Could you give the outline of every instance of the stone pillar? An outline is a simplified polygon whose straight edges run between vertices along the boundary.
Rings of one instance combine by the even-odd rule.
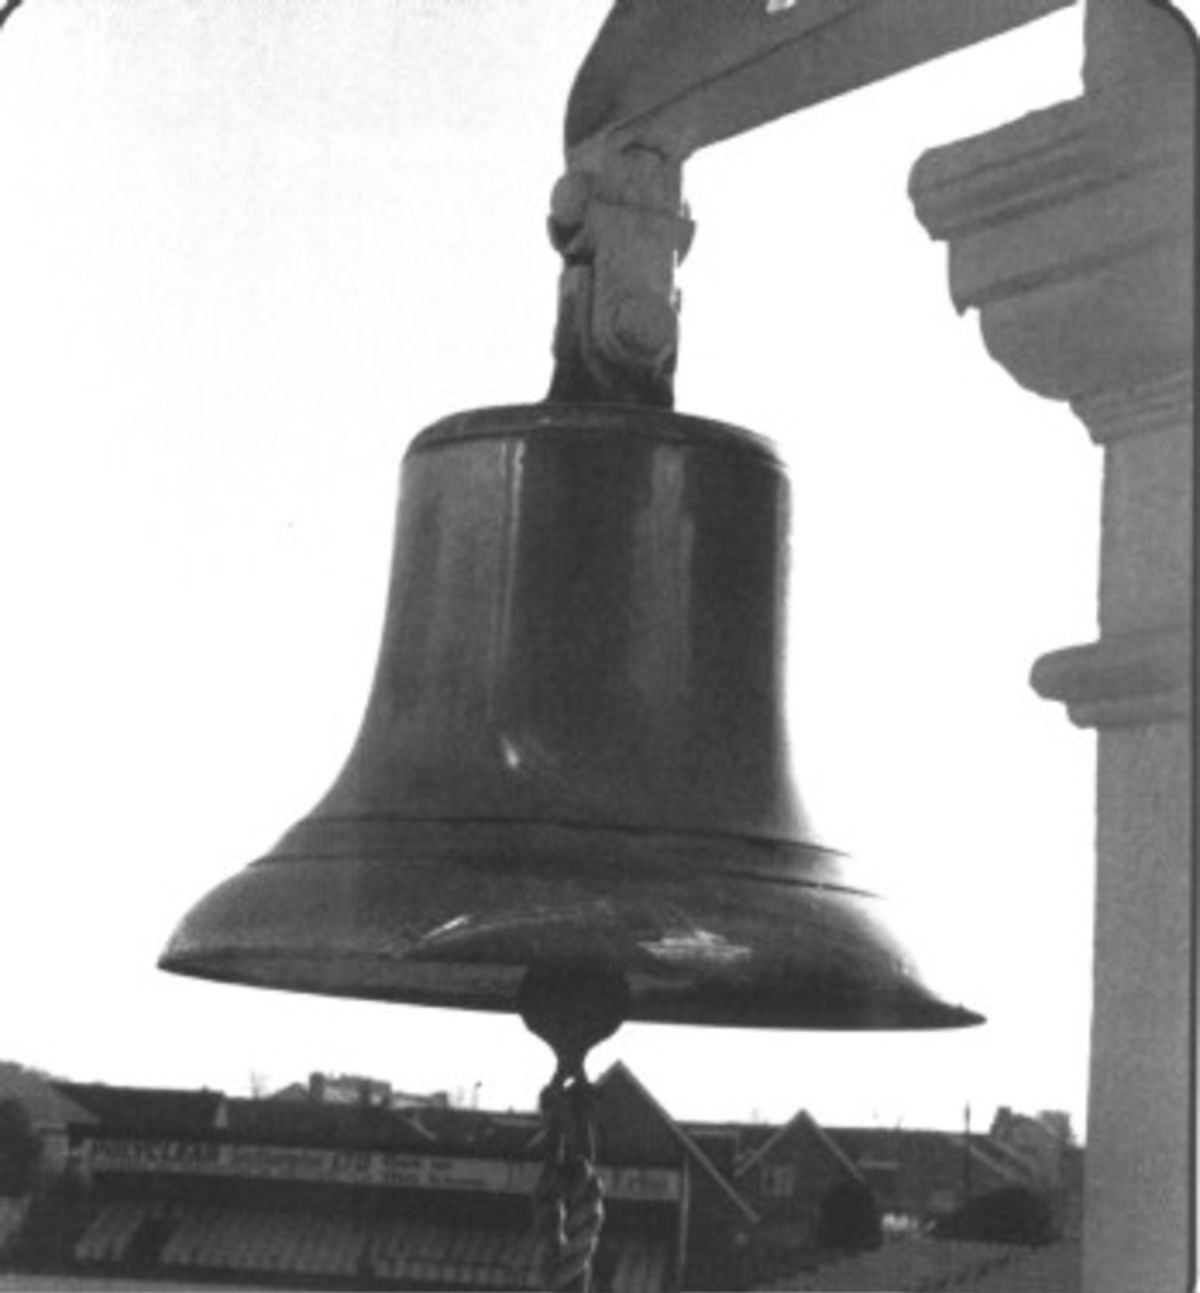
[[[1181,1293],[1190,1287],[1193,1028],[1192,699],[1193,178],[1195,54],[1188,30],[1172,9],[1148,0],[1090,0],[1083,97],[923,155],[913,170],[912,193],[918,216],[933,235],[948,242],[952,298],[960,310],[977,309],[988,351],[1022,384],[1043,396],[1068,401],[1104,454],[1098,640],[1044,655],[1033,667],[1032,683],[1041,696],[1063,702],[1073,723],[1098,732],[1095,959],[1085,1197],[1083,1287],[1090,1293]]]

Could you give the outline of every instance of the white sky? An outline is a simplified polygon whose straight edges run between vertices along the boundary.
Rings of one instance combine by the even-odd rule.
[[[608,6],[603,0],[344,0],[340,3],[29,0],[0,35],[0,409],[7,462],[0,489],[0,574],[7,604],[0,691],[6,854],[0,918],[0,1055],[81,1079],[246,1089],[252,1072],[278,1085],[316,1070],[368,1072],[410,1090],[481,1087],[483,1104],[531,1106],[551,1060],[515,1019],[289,996],[165,977],[153,964],[176,919],[207,889],[258,855],[315,802],[342,764],[366,698],[382,619],[398,462],[410,436],[455,409],[540,399],[547,383],[557,264],[543,229],[569,82]],[[927,240],[906,199],[907,170],[921,151],[1079,92],[1080,14],[1072,11],[704,153],[687,173],[698,238],[687,266],[678,406],[774,436],[794,469],[794,731],[805,793],[829,839],[875,863],[921,914],[916,947],[948,994],[989,1014],[986,1028],[941,1035],[828,1036],[628,1027],[597,1054],[595,1068],[621,1055],[677,1115],[785,1117],[804,1104],[822,1121],[959,1125],[966,1101],[984,1125],[998,1103],[1084,1112],[1090,963],[1092,740],[1028,690],[1027,669],[1040,652],[1093,637],[1100,454],[1067,411],[1022,392],[983,352],[974,318],[958,319],[947,297],[944,248]]]

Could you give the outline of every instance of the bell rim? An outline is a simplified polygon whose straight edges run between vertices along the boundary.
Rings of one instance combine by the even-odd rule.
[[[796,994],[767,995],[760,989],[707,996],[704,1000],[673,1001],[668,1012],[649,994],[637,990],[636,981],[626,1022],[634,1024],[750,1030],[837,1033],[903,1033],[941,1031],[980,1026],[988,1021],[984,1015],[930,993],[913,993],[900,1000],[900,1008],[863,994],[825,995],[817,1007],[807,1004],[814,999],[807,996],[803,1013],[796,1009]],[[160,957],[158,968],[167,973],[217,984],[373,1003],[492,1014],[518,1014],[517,1000],[524,967],[504,967],[512,971],[509,987],[502,998],[491,992],[472,993],[460,989],[452,1000],[439,988],[406,987],[403,995],[384,987],[314,987],[248,976],[235,953],[209,953],[202,959],[184,955],[172,956],[168,950]],[[599,962],[562,962],[564,973],[579,968],[615,968]],[[289,961],[291,954],[259,954],[263,963]],[[446,966],[437,966],[438,977],[446,977]],[[355,958],[361,966],[368,963],[368,957]]]
[[[630,1020],[652,1023],[828,1031],[899,1030],[958,1027],[980,1019],[928,989],[879,909],[887,902],[868,892],[806,880],[795,865],[770,881],[727,866],[724,875],[662,862],[664,838],[653,832],[635,836],[634,851],[617,867],[603,845],[615,831],[577,831],[597,857],[584,876],[561,862],[563,831],[538,825],[546,865],[518,860],[499,846],[488,860],[463,847],[463,823],[443,823],[446,855],[435,856],[417,840],[409,856],[332,856],[271,854],[224,881],[183,919],[159,961],[163,970],[198,978],[338,997],[497,1012],[513,1012],[521,974],[532,965],[596,965],[621,971],[634,992]],[[767,850],[802,857],[832,852],[803,843],[784,850],[776,844]],[[718,854],[738,842],[708,840]]]

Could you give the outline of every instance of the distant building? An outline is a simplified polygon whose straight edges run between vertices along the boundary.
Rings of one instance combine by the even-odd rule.
[[[837,1185],[866,1185],[864,1176],[836,1141],[820,1128],[808,1112],[803,1110],[736,1162],[733,1177],[741,1192],[755,1207],[766,1224],[785,1228],[798,1243],[815,1247],[818,1242],[818,1226],[823,1206]]]
[[[308,1101],[328,1104],[349,1105],[399,1109],[417,1107],[448,1107],[451,1103],[448,1092],[419,1095],[395,1090],[387,1081],[354,1075],[328,1075],[314,1072],[310,1076],[307,1084],[293,1083],[272,1094],[271,1099],[287,1101]]]
[[[12,1062],[0,1062],[0,1101],[14,1100],[24,1109],[32,1129],[42,1142],[40,1159],[43,1170],[53,1172],[64,1167],[68,1152],[68,1127],[85,1125],[93,1116],[72,1100],[47,1076]]]
[[[58,1089],[84,1114],[69,1130],[71,1155],[86,1185],[88,1206],[68,1256],[80,1267],[168,1277],[239,1281],[265,1274],[360,1287],[526,1288],[533,1259],[528,1202],[540,1169],[542,1131],[539,1117],[451,1108],[444,1099],[397,1109],[386,1104],[378,1087],[357,1088],[367,1098],[330,1098],[327,1081],[316,1099],[285,1090],[278,1099],[233,1099],[209,1092],[166,1092],[62,1082]],[[725,1286],[758,1215],[626,1068],[618,1064],[600,1079],[597,1130],[608,1217],[596,1266],[598,1290]]]
[[[985,1135],[921,1130],[839,1128],[828,1131],[869,1184],[883,1213],[899,1219],[907,1218],[921,1227],[954,1211],[966,1201],[1013,1185],[1038,1189],[1036,1165],[1004,1152]]]
[[[76,1189],[61,1260],[79,1269],[228,1284],[259,1280],[349,1288],[497,1289],[528,1288],[533,1260],[529,1200],[540,1169],[544,1133],[537,1115],[454,1108],[444,1096],[417,1098],[400,1108],[389,1084],[353,1077],[315,1077],[263,1099],[229,1098],[217,1092],[152,1090],[66,1082],[54,1084],[55,1128]],[[973,1195],[1036,1176],[1036,1164],[1019,1145],[947,1133],[823,1128],[804,1110],[781,1127],[731,1123],[678,1123],[626,1067],[618,1062],[597,1081],[597,1154],[606,1192],[606,1223],[595,1265],[596,1293],[666,1293],[670,1290],[743,1287],[823,1261],[847,1200],[923,1224]]]
[[[1083,1156],[1075,1141],[1069,1117],[1056,1111],[1044,1111],[1033,1117],[1017,1113],[1006,1106],[996,1112],[990,1132],[990,1141],[1001,1152],[1016,1155],[1022,1163],[1031,1166],[1037,1187],[1051,1203],[1059,1228],[1067,1235],[1078,1237],[1082,1234]]]

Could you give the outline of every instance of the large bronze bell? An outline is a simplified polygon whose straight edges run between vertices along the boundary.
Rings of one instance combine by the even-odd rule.
[[[265,856],[209,894],[178,926],[160,963],[172,972],[300,991],[489,1010],[513,1010],[525,971],[619,971],[630,988],[630,1019],[762,1027],[895,1028],[954,1026],[978,1019],[927,991],[881,920],[881,901],[856,885],[844,858],[817,841],[791,781],[782,700],[788,501],[786,476],[769,443],[737,428],[648,408],[549,404],[481,410],[445,419],[415,439],[404,461],[390,601],[373,693],[351,757],[328,795]]]

